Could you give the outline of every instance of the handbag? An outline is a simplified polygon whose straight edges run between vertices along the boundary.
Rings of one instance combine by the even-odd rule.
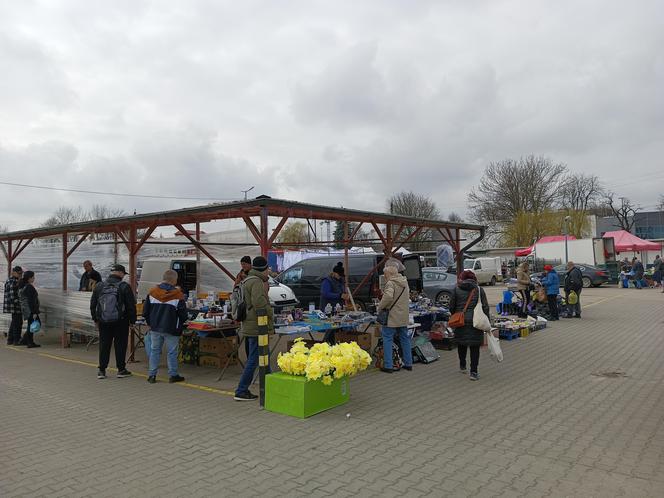
[[[396,304],[406,288],[402,288],[402,291],[390,307],[391,308],[383,309],[379,310],[377,316],[377,321],[380,325],[387,326],[388,321],[389,317],[389,312]]]
[[[499,339],[495,337],[492,331],[485,331],[485,336],[487,343],[488,348],[491,358],[497,362],[503,362],[503,355],[502,350],[499,343]]]
[[[486,332],[491,329],[491,324],[489,319],[482,309],[482,303],[480,298],[477,303],[474,309],[473,316],[473,327],[479,330]]]
[[[465,313],[476,290],[475,287],[471,292],[462,311],[453,313],[450,318],[448,322],[448,326],[452,328],[459,328],[465,326]]]

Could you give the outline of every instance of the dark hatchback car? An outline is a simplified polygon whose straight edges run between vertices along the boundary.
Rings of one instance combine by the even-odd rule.
[[[583,288],[598,287],[609,281],[609,273],[606,271],[590,265],[584,264],[576,264],[575,266],[582,271]],[[554,270],[558,273],[561,287],[564,285],[564,281],[567,271],[565,263],[554,267]],[[531,275],[534,278],[540,279],[544,277],[545,273],[541,272],[539,273],[535,273]]]
[[[315,307],[319,306],[322,281],[329,274],[336,263],[343,260],[343,256],[335,255],[310,258],[301,261],[288,268],[276,277],[277,281],[289,287],[305,309],[309,303],[314,303]],[[356,289],[359,284],[383,258],[383,254],[349,255],[349,268],[345,269],[348,274],[350,287],[353,291],[354,298],[357,305],[364,310],[372,310],[373,300],[380,298],[380,276],[379,272],[374,271],[366,283],[358,290]],[[414,254],[402,256],[402,261],[411,291],[421,292],[423,287],[422,280],[422,270],[419,256]]]

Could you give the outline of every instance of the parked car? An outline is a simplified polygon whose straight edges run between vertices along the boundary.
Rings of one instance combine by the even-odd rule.
[[[294,293],[296,297],[305,308],[311,303],[318,307],[320,300],[320,296],[322,281],[329,274],[336,263],[343,260],[343,256],[336,255],[305,259],[289,267],[275,278],[278,282],[288,286]],[[371,309],[374,300],[381,296],[379,272],[374,271],[368,281],[363,287],[356,291],[356,288],[370,271],[382,260],[383,254],[373,254],[349,255],[349,267],[345,269],[355,302],[359,307],[365,310]],[[411,290],[421,292],[423,288],[421,260],[417,254],[411,254],[400,257],[406,269],[405,273]]]
[[[590,265],[584,264],[576,264],[575,266],[579,268],[582,272],[583,288],[598,287],[609,281],[609,273],[606,271]],[[564,281],[567,271],[566,264],[561,264],[553,268],[558,273],[561,287],[564,285]],[[545,273],[543,272],[531,274],[531,278],[538,279],[538,280],[544,277]]]
[[[456,275],[449,273],[442,269],[423,268],[422,272],[423,278],[423,293],[434,302],[440,306],[449,307],[451,297],[454,291],[457,281]]]

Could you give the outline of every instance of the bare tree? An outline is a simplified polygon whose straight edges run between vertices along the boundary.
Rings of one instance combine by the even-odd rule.
[[[657,205],[657,210],[660,211],[664,211],[664,194],[661,194],[659,198],[659,201]]]
[[[99,220],[119,217],[126,216],[126,211],[121,208],[114,208],[106,205],[98,204],[94,204],[90,209],[88,213],[88,220]]]
[[[618,223],[613,225],[626,231],[630,232],[635,223],[635,214],[642,209],[633,205],[632,205],[630,200],[625,197],[619,197],[619,204],[614,200],[615,194],[614,192],[607,192],[604,197],[605,204],[606,204],[616,218]]]
[[[89,220],[88,219],[88,213],[85,212],[81,206],[74,207],[60,206],[46,221],[42,223],[41,227],[52,227],[60,225],[65,225]]]
[[[562,189],[566,182],[567,167],[563,164],[553,162],[546,157],[530,155],[524,158],[506,160],[489,163],[478,186],[472,189],[468,197],[469,207],[473,218],[479,222],[489,225],[488,235],[503,236],[521,213],[531,213],[537,215],[557,207],[562,196]],[[531,234],[519,234],[516,239],[529,238]]]
[[[449,216],[448,217],[448,221],[452,222],[459,223],[464,221],[462,217],[458,214],[455,212],[450,212]]]
[[[594,175],[572,174],[567,177],[561,190],[561,207],[567,210],[587,213],[589,208],[601,200],[604,190],[598,177]]]
[[[388,208],[390,213],[405,216],[426,219],[440,219],[440,213],[434,202],[426,196],[410,191],[404,191],[393,195],[388,200]],[[418,234],[414,235],[406,245],[411,250],[415,251],[432,249],[431,237],[431,230],[422,230]],[[414,227],[405,227],[401,233],[404,238],[409,237],[417,229]]]

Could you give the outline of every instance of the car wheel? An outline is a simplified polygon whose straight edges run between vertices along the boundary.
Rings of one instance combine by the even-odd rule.
[[[490,284],[490,286],[495,286],[497,281],[495,276],[494,275],[491,279]]]
[[[583,278],[582,276],[583,287],[586,288],[590,288],[592,285],[592,281],[589,277],[585,276]]]
[[[449,308],[450,303],[451,299],[451,294],[443,291],[439,293],[436,297],[435,302],[437,305]]]

